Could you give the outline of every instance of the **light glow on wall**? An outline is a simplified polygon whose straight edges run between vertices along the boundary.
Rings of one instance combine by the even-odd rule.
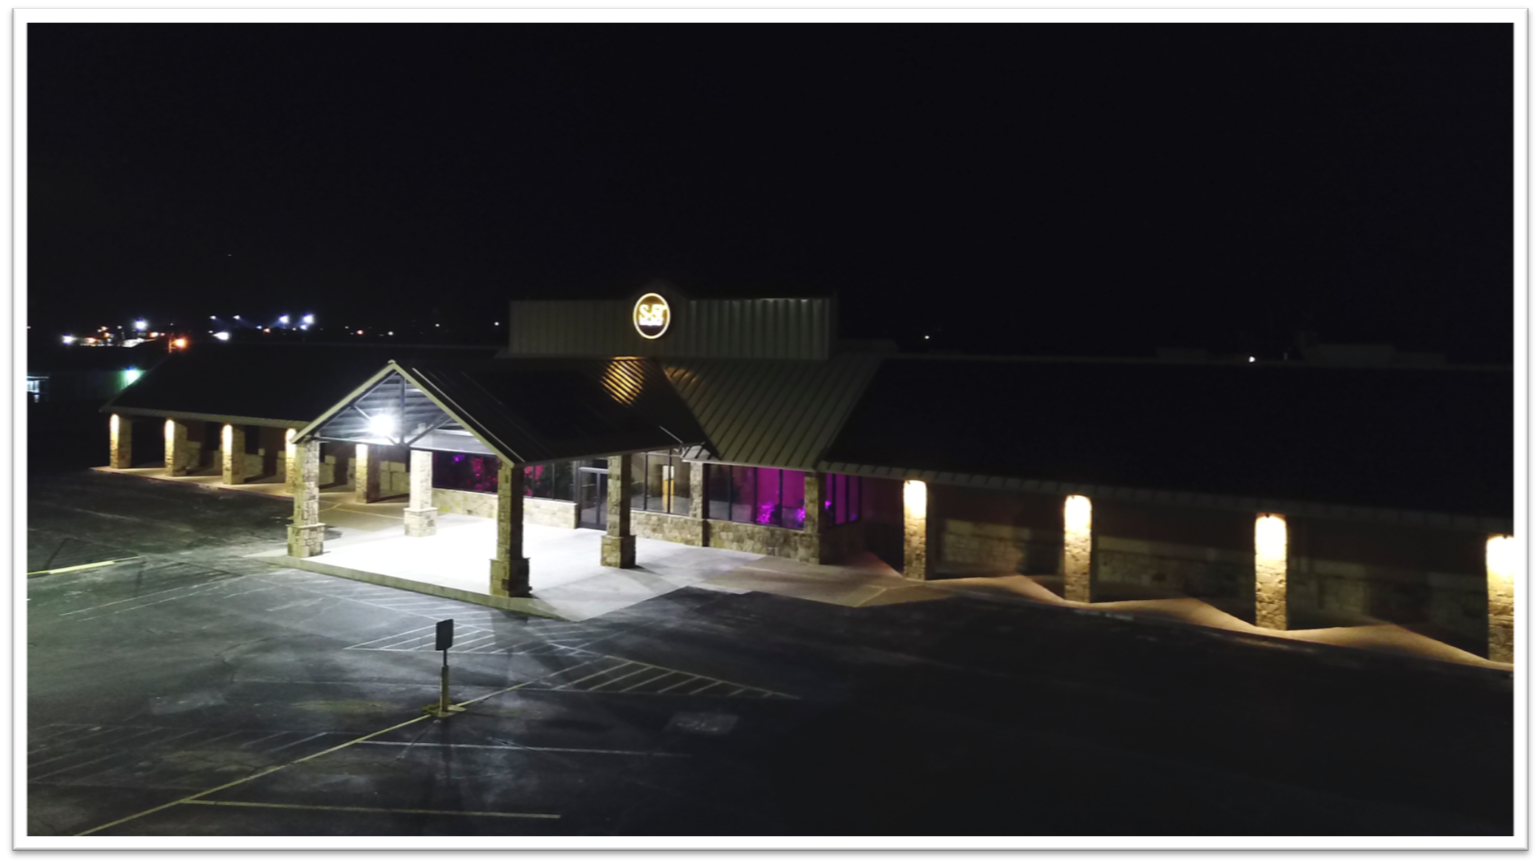
[[[1091,530],[1092,522],[1092,505],[1090,499],[1082,495],[1071,495],[1066,498],[1064,505],[1064,527],[1067,532],[1074,533],[1086,533]]]
[[[1284,563],[1287,555],[1287,529],[1284,517],[1266,514],[1258,517],[1256,523],[1255,538],[1257,558],[1267,561],[1278,561]]]
[[[122,386],[126,387],[132,384],[142,376],[142,371],[134,367],[130,367],[122,371],[121,376]]]
[[[233,427],[229,424],[224,424],[221,430],[221,445],[223,452],[227,454],[231,452],[232,448],[232,443]]]
[[[1288,528],[1284,517],[1277,514],[1259,514],[1255,524],[1255,624],[1260,627],[1277,630],[1288,630]]]
[[[1513,583],[1515,574],[1515,557],[1514,538],[1507,535],[1496,535],[1489,538],[1486,545],[1486,562],[1489,578],[1507,584]]]
[[[903,487],[903,498],[906,515],[913,518],[926,518],[927,495],[926,482],[919,480],[906,480]]]

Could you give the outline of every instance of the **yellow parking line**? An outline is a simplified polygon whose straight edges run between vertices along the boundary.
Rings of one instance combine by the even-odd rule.
[[[126,558],[115,559],[48,570],[27,572],[27,576],[53,575],[101,567],[136,560],[140,560],[140,556],[134,556]]]
[[[395,808],[354,807],[350,806],[290,804],[235,801],[218,801],[196,800],[187,802],[191,805],[300,810],[425,815],[470,816],[534,819],[560,819],[559,814],[521,813],[486,811],[467,811]]]
[[[113,821],[79,833],[74,836],[86,836],[180,805],[194,803],[205,796],[231,788],[267,776],[283,769],[321,757],[425,720],[434,715],[424,714],[403,722],[284,764],[265,769],[240,779],[161,805]],[[475,698],[457,704],[460,708],[534,684],[547,678],[596,661],[583,663]]]

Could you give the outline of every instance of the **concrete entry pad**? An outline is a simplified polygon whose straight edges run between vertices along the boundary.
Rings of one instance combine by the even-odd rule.
[[[541,611],[574,621],[600,616],[691,585],[698,585],[764,556],[749,553],[687,546],[642,538],[636,540],[637,566],[625,570],[600,566],[601,530],[555,528],[524,523],[525,554],[531,561],[531,592]],[[430,594],[434,586],[492,599],[488,593],[490,558],[496,544],[495,521],[456,514],[439,514],[436,534],[428,537],[405,537],[401,528],[363,533],[346,530],[340,540],[327,539],[325,553],[297,562],[284,562],[294,566],[317,565],[316,570],[365,579],[369,573],[390,578],[396,587],[412,587],[394,580],[418,583]]]

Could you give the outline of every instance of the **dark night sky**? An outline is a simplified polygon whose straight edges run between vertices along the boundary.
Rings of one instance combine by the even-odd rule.
[[[1512,35],[1508,25],[821,26],[273,26],[31,25],[29,39],[29,321],[35,331],[148,315],[314,311],[330,322],[370,305],[377,323],[402,322],[433,306],[448,320],[488,322],[521,292],[624,293],[655,274],[701,291],[838,291],[847,335],[914,338],[930,331],[942,348],[1003,353],[1146,354],[1157,344],[1237,349],[1245,331],[1266,351],[1306,325],[1329,341],[1385,341],[1474,361],[1509,361],[1512,349]]]

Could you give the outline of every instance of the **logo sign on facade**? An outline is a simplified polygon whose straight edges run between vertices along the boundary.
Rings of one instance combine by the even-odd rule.
[[[658,339],[669,329],[671,321],[671,312],[667,301],[657,293],[647,293],[638,300],[633,310],[633,321],[638,334],[647,339]]]

